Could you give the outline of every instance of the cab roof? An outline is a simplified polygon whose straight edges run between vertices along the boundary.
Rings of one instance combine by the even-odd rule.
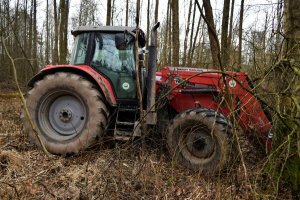
[[[126,30],[131,32],[135,30],[137,28],[135,27],[117,26],[80,26],[71,31],[72,35],[76,36],[81,33],[86,32],[124,32]]]

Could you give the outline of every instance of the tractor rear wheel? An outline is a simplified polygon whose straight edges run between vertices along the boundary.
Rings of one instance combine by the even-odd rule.
[[[211,175],[221,170],[228,160],[229,146],[229,138],[231,135],[231,127],[230,123],[225,116],[211,109],[201,108],[189,110],[176,116],[168,127],[167,139],[167,143],[169,151],[174,162],[185,166],[194,171],[198,171],[204,174],[209,174]]]
[[[35,83],[33,88],[27,93],[26,102],[31,118],[42,141],[48,151],[55,154],[64,154],[77,152],[86,148],[96,141],[96,139],[102,136],[107,122],[108,111],[106,106],[99,91],[95,89],[91,83],[80,76],[72,73],[59,72],[54,74],[48,75],[41,80]],[[28,118],[24,125],[25,129],[28,133],[33,142],[39,145],[39,143],[35,135],[32,131]]]

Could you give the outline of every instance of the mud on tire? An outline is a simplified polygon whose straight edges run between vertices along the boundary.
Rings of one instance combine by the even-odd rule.
[[[93,87],[93,84],[78,75],[70,73],[59,72],[54,74],[48,75],[41,80],[35,83],[33,88],[26,94],[26,103],[31,117],[39,135],[47,150],[52,153],[57,154],[64,154],[77,152],[86,148],[96,141],[97,138],[102,136],[107,123],[108,111],[100,92]],[[25,119],[24,126],[25,130],[33,142],[38,145],[40,145],[35,135],[31,129],[28,119]]]
[[[194,171],[198,171],[204,174],[211,175],[223,169],[228,159],[228,155],[231,147],[229,139],[232,133],[232,128],[230,123],[225,116],[210,109],[202,108],[198,108],[194,109],[191,109],[177,115],[172,121],[168,127],[167,138],[167,145],[173,161],[186,167]]]

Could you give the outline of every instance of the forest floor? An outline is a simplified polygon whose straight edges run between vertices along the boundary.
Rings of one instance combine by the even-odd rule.
[[[40,150],[29,142],[28,138],[22,130],[22,124],[20,117],[21,101],[16,95],[1,95],[0,100],[0,199],[257,199],[271,199],[275,198],[282,199],[293,199],[290,189],[281,183],[276,198],[267,189],[265,180],[256,176],[266,160],[260,149],[253,146],[245,140],[241,143],[246,169],[239,160],[227,171],[214,177],[208,178],[192,172],[181,167],[174,167],[170,157],[159,139],[148,142],[142,147],[137,143],[128,144],[107,142],[109,144],[98,145],[78,154],[64,157],[56,156],[49,158]]]

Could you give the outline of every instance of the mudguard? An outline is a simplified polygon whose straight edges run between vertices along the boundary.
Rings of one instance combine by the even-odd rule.
[[[45,75],[50,74],[52,74],[56,72],[70,72],[83,76],[96,85],[100,88],[107,101],[111,106],[115,106],[117,105],[116,100],[116,96],[110,82],[103,76],[96,71],[94,69],[87,65],[48,65],[44,68],[29,81],[28,86],[29,86],[33,87],[35,82],[42,79]]]

